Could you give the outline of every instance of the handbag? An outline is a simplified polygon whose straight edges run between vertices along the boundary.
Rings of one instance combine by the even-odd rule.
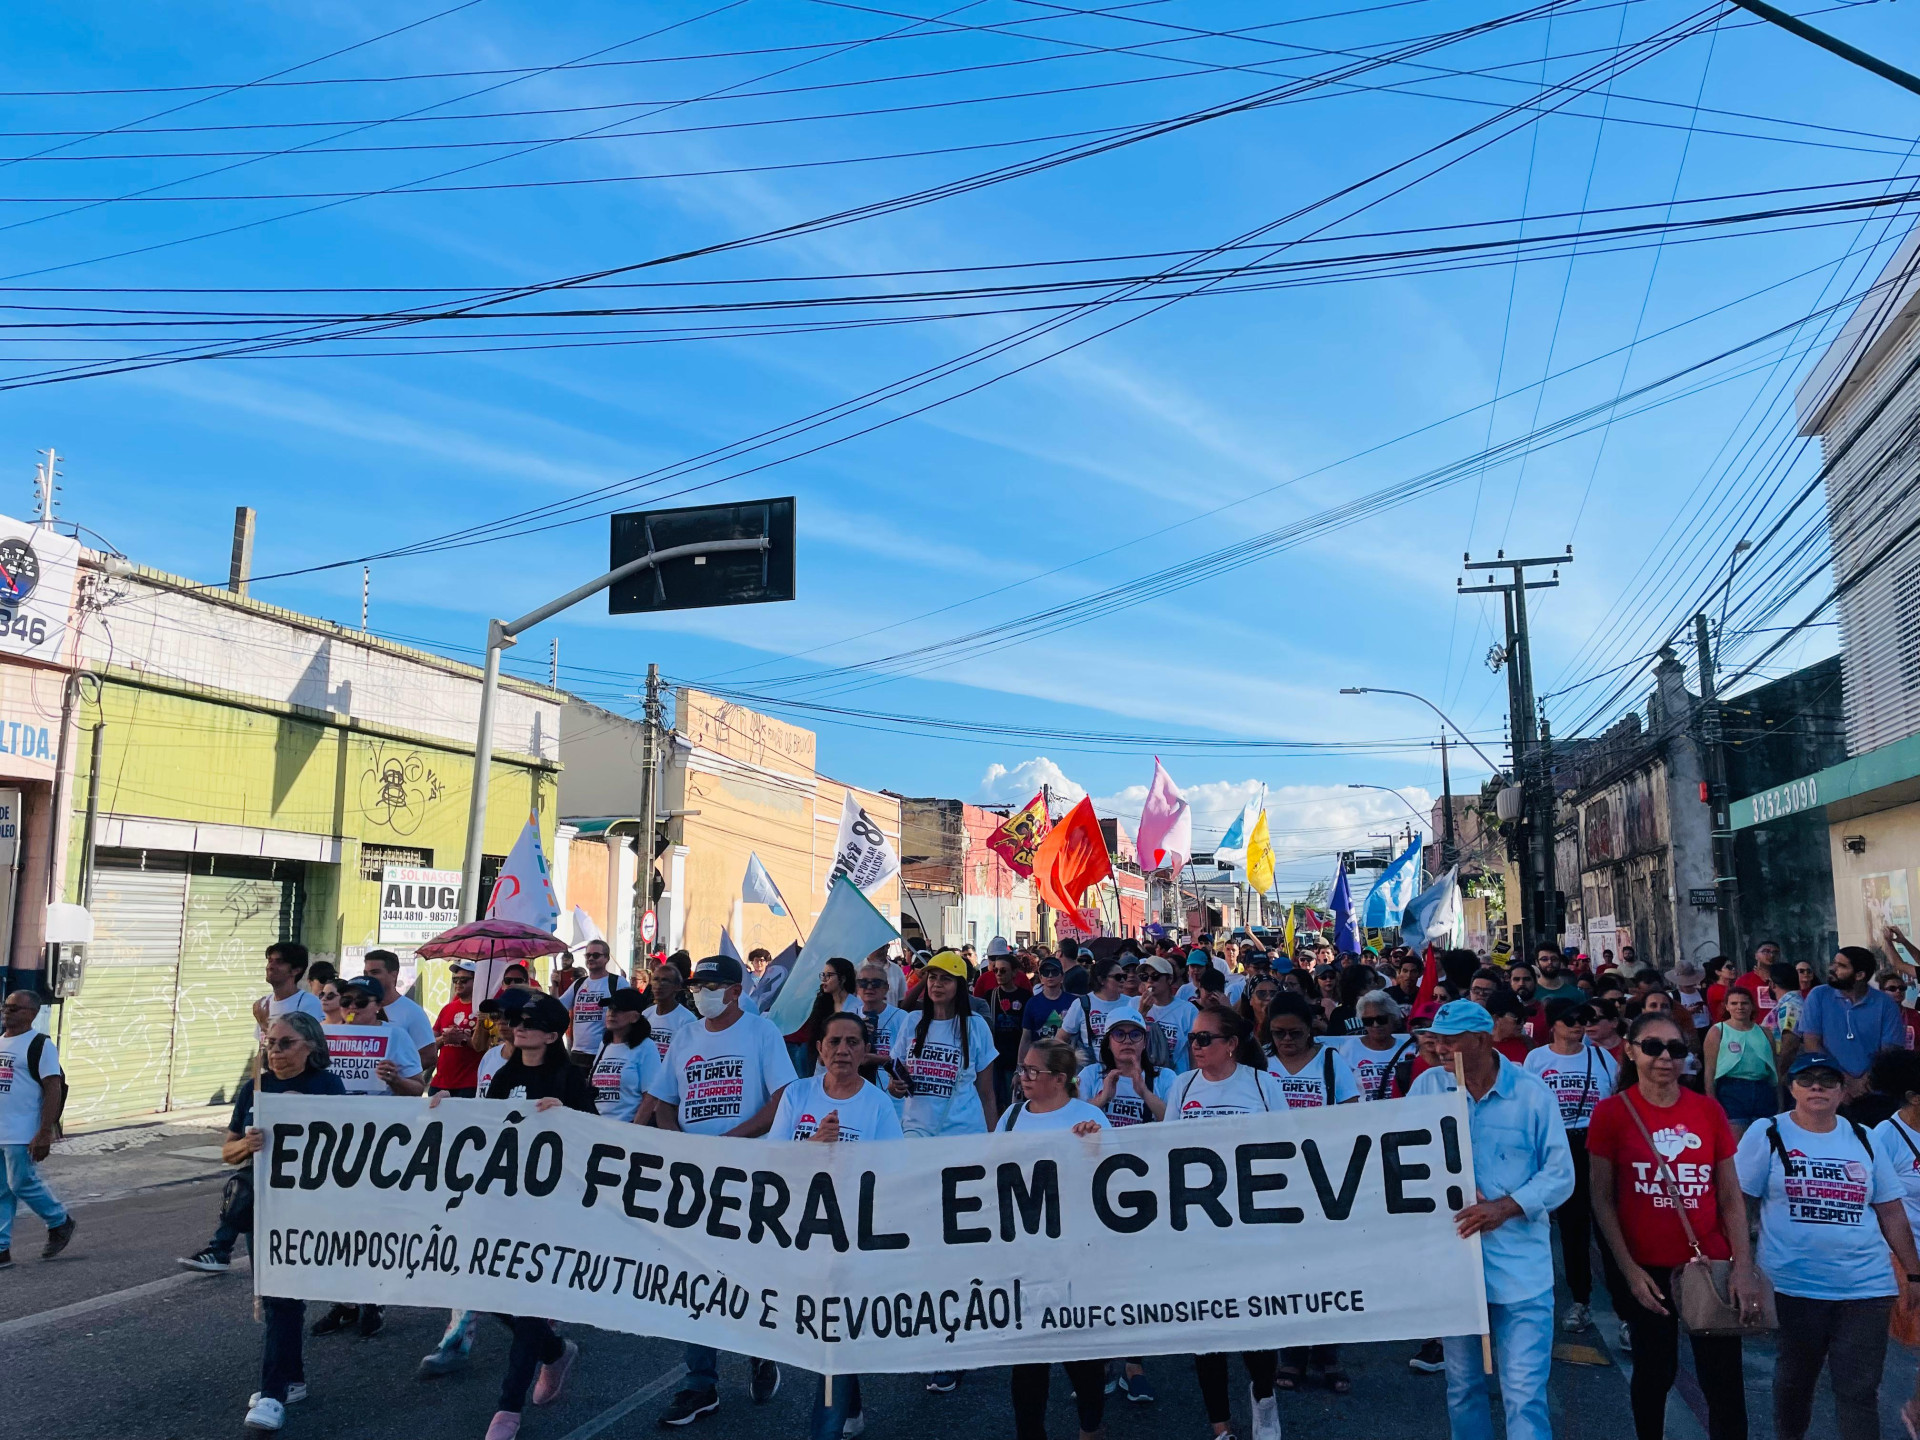
[[[1693,1257],[1673,1272],[1671,1283],[1673,1301],[1682,1326],[1690,1335],[1735,1336],[1778,1329],[1778,1321],[1773,1284],[1757,1267],[1754,1272],[1759,1282],[1759,1307],[1751,1317],[1738,1309],[1728,1296],[1732,1262],[1707,1258],[1694,1229],[1678,1185],[1631,1098],[1631,1091],[1623,1091],[1621,1098],[1653,1156],[1658,1175],[1681,1220]]]

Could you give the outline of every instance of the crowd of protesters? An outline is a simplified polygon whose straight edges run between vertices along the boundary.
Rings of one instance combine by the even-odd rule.
[[[1920,1301],[1913,1223],[1920,1215],[1920,1020],[1909,1006],[1920,950],[1890,929],[1881,954],[1846,946],[1819,968],[1759,945],[1750,968],[1723,959],[1656,969],[1625,949],[1593,959],[1544,946],[1530,960],[1462,951],[1340,954],[1313,936],[1291,956],[1248,942],[1117,941],[876,954],[827,962],[801,1028],[785,1035],[763,1013],[785,976],[771,956],[653,956],[630,982],[599,940],[540,980],[531,965],[510,966],[496,996],[475,999],[472,965],[454,965],[451,999],[432,1020],[401,992],[398,960],[371,954],[363,975],[345,979],[286,943],[270,952],[257,1069],[236,1098],[223,1156],[242,1168],[262,1142],[251,1113],[256,1093],[343,1094],[329,1067],[328,1029],[343,1024],[390,1027],[379,1079],[395,1095],[524,1100],[688,1133],[841,1144],[1011,1131],[1093,1131],[1468,1090],[1476,1193],[1455,1226],[1481,1243],[1498,1398],[1511,1440],[1551,1435],[1546,1388],[1556,1331],[1602,1339],[1631,1363],[1631,1420],[1638,1440],[1661,1436],[1687,1329],[1710,1440],[1748,1434],[1742,1335],[1683,1325],[1681,1286],[1691,1267],[1715,1262],[1719,1299],[1760,1335],[1777,1316],[1771,1409],[1780,1440],[1804,1437],[1824,1371],[1841,1440],[1873,1437],[1889,1326]],[[3,1049],[38,1088],[15,1087],[17,1121],[6,1135],[0,1227],[23,1199],[49,1221],[49,1258],[70,1241],[74,1225],[36,1173],[64,1092],[51,1044],[32,1041],[32,997],[8,996]],[[1311,1387],[1346,1396],[1354,1387],[1337,1345],[1243,1352],[1251,1427],[1236,1432],[1228,1354],[1193,1357],[1203,1410],[1214,1435],[1279,1440],[1281,1396]],[[333,1306],[309,1327],[303,1301],[267,1298],[259,1391],[248,1400],[247,1428],[275,1432],[306,1393],[304,1337],[381,1328],[379,1306]],[[557,1401],[580,1352],[551,1320],[499,1315],[512,1340],[487,1440],[518,1435],[525,1407]],[[1444,1376],[1451,1436],[1476,1440],[1494,1433],[1481,1336],[1428,1339],[1407,1363]],[[1107,1397],[1155,1404],[1148,1363],[1138,1356],[1066,1364],[1082,1440],[1101,1435]],[[720,1407],[723,1356],[689,1343],[684,1384],[657,1418],[668,1428],[690,1425]],[[812,1440],[843,1440],[865,1427],[859,1377],[839,1376],[815,1389]],[[184,1266],[224,1270],[252,1218],[244,1167],[228,1186],[214,1238]],[[1051,1366],[1015,1365],[1010,1388],[1016,1440],[1044,1440]],[[463,1368],[483,1317],[460,1311],[419,1370],[423,1379]],[[781,1387],[779,1366],[747,1357],[748,1395],[763,1404]],[[1596,1334],[1596,1267],[1618,1328]],[[951,1393],[965,1377],[949,1370],[923,1378],[930,1393]],[[1902,1413],[1920,1435],[1920,1395]]]

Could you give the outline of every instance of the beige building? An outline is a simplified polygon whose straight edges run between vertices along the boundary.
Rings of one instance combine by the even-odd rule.
[[[658,948],[688,950],[697,956],[716,952],[724,926],[744,954],[756,945],[777,951],[809,930],[825,902],[844,803],[849,791],[896,851],[900,849],[901,815],[897,798],[819,775],[814,733],[696,690],[676,691],[672,717],[660,750],[655,878]],[[638,835],[642,787],[643,723],[576,701],[576,714],[562,742],[562,819],[578,828],[572,864],[580,864],[593,837]],[[790,917],[775,916],[766,906],[742,904],[741,887],[751,855],[757,855],[789,904]],[[592,865],[580,865],[581,894],[574,896],[571,872],[566,904],[582,903],[598,918],[607,906],[604,849]],[[890,922],[899,923],[900,899],[897,876],[869,896]],[[644,911],[645,894],[627,902]]]

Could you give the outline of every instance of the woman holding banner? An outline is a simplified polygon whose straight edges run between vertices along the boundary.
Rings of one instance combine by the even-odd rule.
[[[954,951],[944,949],[930,958],[921,973],[921,1007],[910,1038],[902,1031],[903,1046],[895,1050],[891,1094],[904,1100],[901,1118],[907,1136],[937,1136],[987,1133],[998,1116],[991,1071],[997,1054],[987,1021],[973,1011],[965,988],[968,977],[965,961]],[[957,1372],[935,1372],[927,1378],[928,1391],[949,1394],[959,1384]]]
[[[1207,1009],[1195,1019],[1187,1041],[1194,1067],[1176,1080],[1167,1106],[1172,1119],[1195,1120],[1288,1110],[1288,1101],[1277,1079],[1265,1071],[1264,1056],[1243,1019],[1232,1009]],[[1242,1359],[1250,1379],[1253,1417],[1252,1440],[1280,1440],[1281,1430],[1275,1387],[1278,1358],[1274,1350],[1242,1352]],[[1195,1368],[1204,1403],[1215,1437],[1232,1435],[1227,1357],[1216,1353],[1195,1356]]]
[[[768,1138],[830,1144],[898,1140],[903,1134],[893,1103],[886,1093],[862,1077],[869,1058],[866,1021],[858,1012],[839,1011],[827,1015],[816,1043],[818,1066],[814,1075],[796,1080],[784,1088]],[[826,1377],[813,1405],[810,1440],[842,1440],[842,1435],[858,1435],[864,1426],[859,1375]]]
[[[246,1178],[245,1215],[241,1215],[233,1194],[223,1203],[222,1229],[227,1230],[230,1214],[233,1234],[250,1232],[252,1216],[251,1170],[254,1158],[264,1147],[265,1135],[254,1123],[255,1093],[292,1093],[336,1096],[345,1094],[341,1080],[330,1072],[326,1039],[319,1023],[303,1012],[289,1012],[270,1021],[265,1040],[266,1063],[256,1079],[245,1080],[239,1088],[221,1157],[228,1163],[244,1167],[234,1179]],[[275,1433],[283,1427],[286,1404],[306,1398],[302,1342],[305,1301],[264,1295],[261,1299],[264,1324],[260,1390],[251,1397],[244,1423],[249,1432]]]

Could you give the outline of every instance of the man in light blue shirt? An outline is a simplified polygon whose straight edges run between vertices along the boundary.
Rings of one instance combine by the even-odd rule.
[[[1410,1095],[1446,1093],[1457,1089],[1453,1068],[1458,1058],[1470,1100],[1470,1127],[1477,1199],[1455,1215],[1461,1237],[1480,1235],[1490,1327],[1504,1405],[1508,1440],[1552,1440],[1547,1397],[1553,1338],[1554,1275],[1550,1236],[1550,1212],[1570,1199],[1574,1184],[1573,1163],[1555,1098],[1545,1085],[1493,1049],[1493,1020],[1486,1008],[1470,1000],[1456,1000],[1441,1007],[1430,1029],[1441,1065],[1423,1072],[1410,1086]],[[1493,1433],[1480,1336],[1457,1336],[1444,1339],[1451,1440],[1492,1440]]]
[[[1804,1052],[1823,1052],[1837,1061],[1847,1080],[1843,1098],[1849,1102],[1865,1092],[1873,1058],[1884,1048],[1905,1049],[1906,1033],[1900,1005],[1893,997],[1872,987],[1876,959],[1865,947],[1847,946],[1836,953],[1828,969],[1827,983],[1813,988],[1806,997],[1797,1028]]]

